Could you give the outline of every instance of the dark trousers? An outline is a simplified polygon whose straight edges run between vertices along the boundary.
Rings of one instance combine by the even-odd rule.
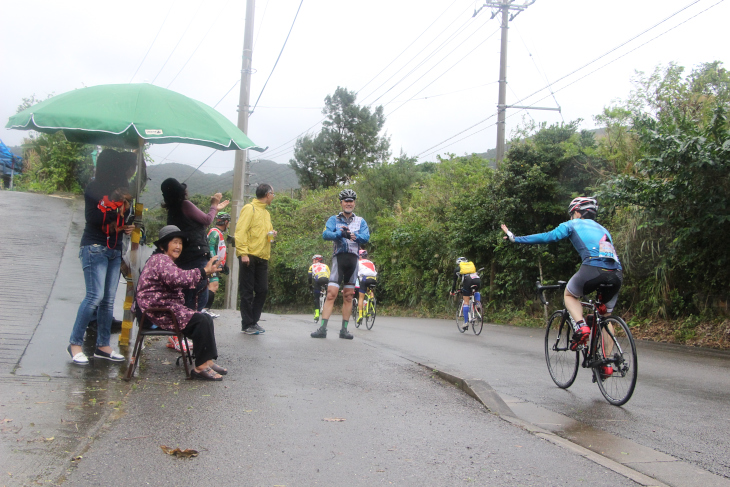
[[[196,367],[200,366],[209,360],[216,360],[218,355],[215,337],[213,320],[210,316],[200,313],[195,313],[190,320],[188,324],[182,331],[183,335],[192,340],[194,344],[195,363]]]
[[[187,289],[183,291],[185,299],[185,306],[196,311],[202,311],[206,306],[208,299],[208,279],[205,277],[199,281],[193,289]],[[181,269],[188,270],[203,267],[207,264],[209,259],[206,254],[191,261],[179,264],[178,265]]]
[[[239,279],[240,309],[242,329],[245,329],[258,323],[268,291],[268,260],[262,259],[255,256],[249,255],[249,264],[239,262]]]

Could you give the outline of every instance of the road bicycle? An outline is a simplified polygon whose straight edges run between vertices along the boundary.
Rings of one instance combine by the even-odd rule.
[[[457,327],[461,333],[464,333],[470,325],[475,335],[479,335],[482,331],[484,318],[483,313],[483,306],[481,301],[476,301],[474,296],[477,289],[476,285],[471,286],[472,292],[469,298],[469,316],[467,322],[465,323],[463,315],[463,300],[461,287],[456,291],[457,307],[455,318]],[[484,268],[480,268],[477,272],[481,272]]]
[[[375,285],[370,285],[363,299],[363,316],[362,321],[358,321],[358,305],[357,298],[353,298],[353,306],[352,311],[353,319],[355,320],[356,328],[358,328],[363,321],[367,329],[371,330],[374,324],[377,312],[377,301],[374,292]]]
[[[322,316],[327,295],[327,289],[326,285],[324,290],[320,289],[319,306],[319,317],[315,322],[320,320]]]
[[[597,291],[597,300],[581,301],[581,305],[589,310],[586,316],[586,324],[591,329],[587,345],[577,345],[572,341],[573,329],[570,316],[566,309],[556,311],[548,318],[545,339],[545,355],[548,369],[552,379],[559,388],[568,389],[576,379],[579,363],[582,367],[591,369],[593,374],[592,381],[597,383],[602,394],[609,403],[620,407],[629,401],[635,389],[638,373],[637,356],[635,342],[627,324],[618,316],[604,316],[606,308],[602,300],[602,292],[612,285],[600,285]],[[560,281],[554,285],[543,285],[538,281],[536,285],[540,301],[547,307],[544,290],[564,290],[568,282]]]

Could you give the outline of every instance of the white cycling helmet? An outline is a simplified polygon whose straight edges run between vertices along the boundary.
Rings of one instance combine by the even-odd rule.
[[[463,262],[469,262],[467,261],[469,260],[464,257],[459,257],[456,259],[456,263],[457,265]]]
[[[575,211],[590,211],[597,214],[598,205],[597,200],[591,197],[575,197],[571,202],[569,206],[568,213],[571,214]]]

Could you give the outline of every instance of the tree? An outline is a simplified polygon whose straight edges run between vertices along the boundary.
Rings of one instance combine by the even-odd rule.
[[[378,136],[385,123],[383,107],[379,105],[372,113],[369,107],[362,107],[355,104],[356,93],[338,86],[334,94],[325,98],[325,106],[322,112],[326,119],[323,123],[323,128],[316,136],[306,135],[298,139],[295,145],[294,157],[289,163],[296,173],[303,188],[313,189],[324,188],[352,182],[354,176],[364,169],[378,165],[388,159],[390,142],[387,136]]]
[[[80,193],[93,174],[93,167],[90,154],[94,147],[78,143],[68,142],[62,132],[57,132],[53,134],[37,133],[31,131],[23,143],[24,155],[28,162],[29,170],[19,178],[19,187],[49,193],[57,191]],[[18,113],[42,101],[32,95],[27,98],[23,98],[17,109]]]

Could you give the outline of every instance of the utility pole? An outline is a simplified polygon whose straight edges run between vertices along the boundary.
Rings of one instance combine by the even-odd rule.
[[[496,163],[499,168],[504,157],[505,149],[506,111],[508,107],[506,104],[506,94],[507,82],[506,78],[507,64],[508,30],[510,21],[512,20],[529,6],[533,4],[537,0],[527,0],[524,4],[514,5],[515,0],[500,0],[498,1],[486,2],[479,10],[475,10],[473,15],[475,17],[482,8],[487,7],[495,9],[492,13],[491,18],[495,17],[501,13],[501,39],[500,62],[499,86],[497,131],[496,154]],[[510,10],[515,11],[515,13],[510,14]]]
[[[244,133],[248,134],[248,126],[250,95],[250,81],[252,69],[253,26],[254,22],[255,0],[247,0],[244,39],[243,54],[238,112],[238,128]],[[231,222],[229,229],[229,235],[234,235],[237,219],[245,202],[245,193],[246,189],[248,150],[243,150],[235,152],[234,177],[234,182],[232,195]],[[238,279],[239,271],[238,260],[235,255],[235,248],[228,243],[227,247],[227,261],[230,271],[227,282],[224,305],[226,309],[236,309],[238,292]]]

